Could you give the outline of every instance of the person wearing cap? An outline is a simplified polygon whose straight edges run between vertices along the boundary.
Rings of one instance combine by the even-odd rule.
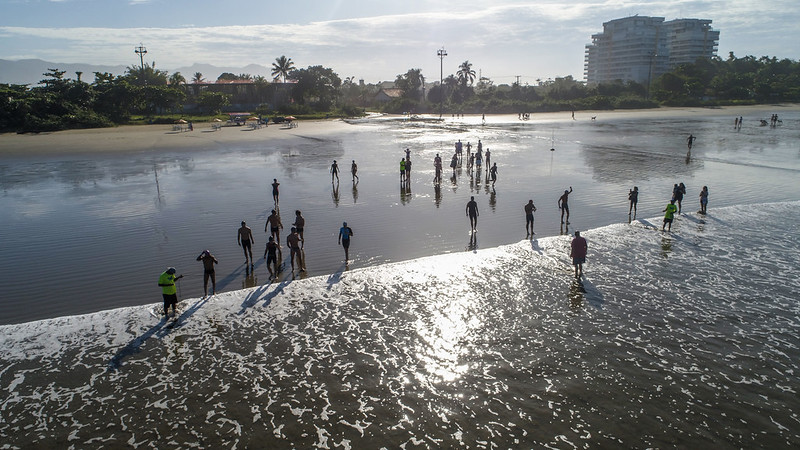
[[[557,201],[558,206],[561,211],[561,223],[564,224],[564,214],[566,211],[566,224],[568,225],[570,224],[569,219],[569,215],[568,196],[572,191],[572,187],[570,186],[569,190],[565,190],[563,195],[559,197],[558,202]]]
[[[345,253],[345,262],[347,263],[349,260],[349,255],[350,237],[354,234],[351,228],[347,224],[347,222],[343,222],[343,224],[340,229],[338,239],[338,243],[343,246]]]
[[[218,260],[211,254],[209,250],[205,250],[195,259],[198,261],[202,261],[204,268],[204,296],[208,296],[207,288],[209,277],[212,281],[212,295],[216,292],[215,281],[215,271],[214,264],[218,264]]]
[[[245,221],[242,221],[240,229],[238,231],[237,242],[243,249],[244,254],[246,258],[246,262],[245,265],[253,266],[254,262],[252,252],[252,246],[255,242],[252,233],[251,228],[247,226]]]
[[[174,267],[168,267],[159,277],[158,284],[162,289],[162,293],[164,304],[164,318],[168,317],[168,310],[171,305],[173,309],[173,317],[176,313],[177,297],[175,281],[180,279],[184,276],[182,275],[175,276],[176,270]]]
[[[571,250],[570,257],[572,257],[575,268],[575,273],[576,279],[583,275],[582,266],[585,262],[588,247],[585,238],[581,237],[579,231],[575,231],[575,236],[571,243]]]

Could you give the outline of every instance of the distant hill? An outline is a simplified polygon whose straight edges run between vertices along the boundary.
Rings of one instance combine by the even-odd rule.
[[[91,83],[94,79],[94,72],[107,72],[117,75],[124,74],[128,66],[123,65],[98,65],[79,63],[56,63],[38,59],[10,60],[0,59],[0,83],[37,85],[43,78],[43,73],[52,68],[66,71],[65,78],[77,79],[76,71],[83,71],[82,80]],[[215,81],[220,74],[226,72],[233,73],[237,75],[246,73],[255,76],[261,75],[271,80],[271,69],[265,66],[253,64],[242,67],[221,67],[208,64],[195,63],[194,65],[169,69],[157,65],[156,69],[165,70],[169,73],[180,72],[189,82],[196,72],[200,72],[207,81]]]

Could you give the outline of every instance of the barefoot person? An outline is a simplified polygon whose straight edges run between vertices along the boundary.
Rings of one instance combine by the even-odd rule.
[[[575,267],[575,277],[578,278],[583,275],[582,266],[585,262],[588,247],[585,238],[581,237],[579,231],[575,231],[575,237],[571,243],[571,251],[570,256],[573,260],[573,264]]]
[[[245,221],[242,221],[240,229],[238,231],[237,238],[237,242],[243,249],[244,254],[246,258],[246,266],[248,265],[253,266],[252,244],[255,244],[254,239],[252,233],[251,228],[247,226]]]
[[[279,258],[278,254],[280,250],[274,239],[270,236],[266,245],[264,256],[269,274],[271,279],[277,275],[278,271],[278,264]]]
[[[709,192],[707,186],[703,186],[703,187],[699,195],[700,201],[700,208],[701,208],[699,212],[702,214],[706,214],[707,212],[707,208]]]
[[[272,193],[275,205],[277,206],[279,203],[279,188],[280,183],[277,182],[277,178],[276,180],[275,178],[272,184]]]
[[[570,224],[569,220],[570,210],[569,212],[568,199],[569,195],[573,190],[571,186],[570,186],[569,190],[565,190],[563,195],[559,197],[558,202],[557,201],[558,206],[561,211],[561,223],[564,224],[564,215],[566,212],[566,224],[568,225]]]
[[[356,160],[352,160],[351,168],[352,180],[354,182],[359,179],[358,174],[357,176],[358,167],[355,161]]]
[[[215,273],[215,269],[214,265],[218,264],[218,260],[211,254],[209,250],[205,250],[195,259],[198,261],[202,261],[204,268],[204,296],[208,296],[208,292],[207,288],[209,277],[212,282],[212,295],[216,293]]]
[[[637,210],[638,198],[638,187],[634,186],[633,190],[629,190],[629,203],[630,201],[629,210],[629,216],[631,215],[631,211],[633,211],[635,217],[635,215]]]
[[[297,260],[300,272],[305,272],[304,264],[303,263],[301,249],[299,244],[300,238],[295,227],[291,227],[291,232],[287,237],[287,244],[290,249],[290,257],[292,269],[293,273],[295,269],[295,257]]]
[[[687,139],[687,145],[689,150],[691,150],[693,146],[693,143],[697,138],[690,134]]]
[[[674,218],[674,214],[679,210],[675,204],[675,199],[671,199],[670,202],[662,212],[666,212],[663,220],[662,231],[665,231],[665,227],[669,224],[669,231],[671,231],[671,225]]]
[[[532,199],[524,206],[526,218],[526,233],[531,236],[535,234],[534,231],[534,217],[533,213],[537,210],[535,206]]]
[[[303,235],[304,231],[305,220],[300,210],[295,210],[296,217],[295,221],[293,225],[296,229],[298,235],[299,235],[301,243],[301,248],[304,248],[304,239]]]
[[[491,177],[492,185],[493,186],[495,185],[497,178],[497,174],[498,170],[496,164],[497,163],[494,163],[491,168],[489,172]],[[488,150],[487,148],[487,152],[488,154]],[[487,157],[487,161],[488,163],[488,159]]]
[[[336,182],[340,181],[339,180],[339,174],[338,176],[339,169],[336,160],[334,160],[331,166],[330,171],[332,177],[331,179],[333,184],[335,178]]]
[[[162,294],[164,305],[164,318],[168,318],[168,310],[171,305],[174,317],[177,312],[176,308],[177,304],[177,296],[175,282],[184,277],[181,275],[175,276],[176,270],[174,267],[170,267],[158,277],[158,284],[162,289]]]
[[[349,255],[350,237],[354,234],[351,228],[347,224],[347,222],[343,222],[343,224],[339,231],[338,242],[344,248],[345,254],[345,262],[347,263],[349,260]]]
[[[472,232],[476,231],[477,221],[479,214],[478,208],[477,204],[474,199],[472,195],[470,201],[467,203],[465,211],[470,220],[471,230]]]
[[[269,227],[270,236],[274,238],[278,246],[280,247],[279,232],[283,227],[281,222],[280,217],[274,209],[273,209],[270,214],[265,225],[265,232],[267,232]]]

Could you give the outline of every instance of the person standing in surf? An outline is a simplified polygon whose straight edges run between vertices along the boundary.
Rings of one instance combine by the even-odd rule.
[[[689,150],[691,150],[693,146],[693,143],[697,138],[690,134],[687,139],[687,145]]]
[[[566,224],[568,225],[570,224],[569,219],[570,213],[568,203],[568,199],[569,195],[573,190],[571,186],[570,186],[569,190],[565,190],[563,195],[558,198],[557,204],[561,212],[561,223],[564,224],[564,215],[566,212]]]
[[[359,179],[358,174],[357,176],[358,167],[355,161],[356,160],[352,160],[351,169],[352,179],[354,183]]]
[[[268,226],[270,230],[270,234],[275,240],[279,247],[280,245],[279,232],[283,227],[280,218],[275,209],[273,209],[270,214],[265,225],[265,232],[268,232]]]
[[[582,267],[585,262],[588,248],[587,241],[581,236],[579,231],[575,231],[574,236],[575,236],[571,243],[571,250],[570,257],[572,258],[575,269],[575,277],[578,278],[583,275]]]
[[[271,186],[272,186],[272,193],[274,202],[277,207],[279,204],[279,187],[280,183],[277,182],[277,179],[274,179],[274,180]]]
[[[401,185],[405,180],[406,168],[406,160],[401,158],[400,165],[400,181]]]
[[[339,231],[338,239],[338,243],[344,248],[345,254],[345,263],[348,264],[349,260],[349,254],[350,238],[354,234],[351,228],[347,224],[347,222],[343,222],[342,226]]]
[[[266,265],[271,279],[278,275],[278,266],[279,256],[280,250],[278,246],[275,242],[273,237],[270,236],[266,245],[264,256],[266,260]]]
[[[662,232],[665,231],[665,227],[669,224],[669,230],[671,233],[671,225],[674,218],[674,214],[679,210],[675,204],[675,199],[672,199],[670,202],[662,212],[666,212],[663,221],[662,228]]]
[[[242,220],[241,226],[237,234],[237,242],[243,249],[244,254],[246,258],[246,266],[253,266],[252,244],[254,244],[254,239],[250,227],[246,226],[246,222]]]
[[[709,192],[707,186],[703,186],[703,187],[699,195],[700,199],[700,208],[701,208],[699,212],[702,214],[706,214],[707,212],[707,208]]]
[[[305,219],[302,215],[300,209],[295,211],[296,216],[295,221],[293,224],[296,230],[301,242],[301,248],[304,248],[304,231]]]
[[[634,186],[633,190],[629,190],[629,197],[628,197],[630,202],[629,211],[629,215],[630,217],[632,210],[633,212],[635,217],[636,214],[638,201],[638,193],[639,195],[638,187]]]
[[[406,183],[410,183],[411,163],[410,157],[407,156],[405,162],[405,179]]]
[[[335,179],[338,184],[339,178],[339,174],[338,176],[339,169],[336,160],[334,160],[331,166],[330,171],[332,177],[331,179],[333,184],[335,177]]]
[[[527,235],[532,236],[534,235],[534,217],[533,213],[537,210],[535,206],[532,199],[524,206],[524,208],[526,219],[526,231]]]
[[[470,220],[471,232],[476,232],[477,220],[479,213],[477,204],[474,199],[472,195],[470,201],[466,205],[465,211]]]
[[[211,254],[209,250],[205,250],[195,259],[198,261],[202,261],[204,268],[204,296],[208,296],[208,289],[207,291],[209,277],[212,282],[212,295],[216,294],[215,268],[214,265],[218,264],[218,260]]]
[[[494,187],[497,177],[498,170],[496,164],[497,163],[494,163],[491,168],[489,172],[491,177],[492,185]],[[488,154],[488,150],[487,148],[487,152]]]
[[[295,266],[295,257],[297,260],[300,272],[305,272],[301,250],[300,243],[300,238],[295,227],[291,227],[290,233],[287,237],[287,244],[290,249],[290,258],[292,270],[294,274]]]
[[[175,276],[176,270],[174,267],[170,267],[158,277],[158,284],[162,289],[162,294],[164,306],[164,318],[168,318],[168,310],[171,305],[173,312],[173,316],[175,316],[177,312],[177,293],[175,285],[175,281],[176,281],[184,277],[181,275]]]

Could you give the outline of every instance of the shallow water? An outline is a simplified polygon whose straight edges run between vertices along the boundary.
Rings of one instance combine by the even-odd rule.
[[[194,258],[207,247],[219,258],[217,292],[261,285],[268,281],[263,259],[258,259],[254,273],[248,274],[235,239],[240,220],[246,220],[255,233],[254,255],[261,257],[265,245],[264,222],[273,206],[269,185],[274,177],[281,183],[282,242],[298,207],[307,219],[305,255],[309,275],[327,275],[344,270],[343,251],[336,243],[338,228],[344,220],[354,229],[350,269],[476,248],[488,248],[525,239],[523,206],[531,197],[537,206],[536,231],[539,237],[561,234],[556,200],[571,185],[571,231],[627,221],[627,190],[638,184],[640,191],[639,217],[659,214],[671,195],[672,184],[682,181],[688,186],[687,211],[695,211],[701,185],[709,185],[711,207],[800,199],[800,112],[782,110],[783,125],[775,128],[756,127],[756,117],[746,117],[742,131],[734,132],[729,118],[694,114],[685,120],[600,117],[595,121],[517,120],[516,116],[492,116],[484,126],[476,116],[442,122],[376,118],[355,122],[338,135],[195,152],[160,151],[119,155],[0,159],[0,245],[1,323],[14,323],[159,301],[158,274],[170,265],[188,276],[179,283],[181,299],[202,296],[202,267]],[[434,187],[432,159],[438,151],[447,162],[457,138],[490,148],[499,168],[499,179],[494,189],[484,181],[486,173],[471,178],[462,166],[453,182],[446,168],[444,184]],[[401,189],[396,169],[406,147],[411,148],[414,165],[410,189]],[[470,236],[463,210],[470,195],[475,195],[481,212],[477,236]],[[328,169],[334,158],[342,167],[341,183],[331,185]],[[359,165],[360,182],[354,186],[349,177],[349,161],[356,159]],[[687,161],[685,137],[690,131],[699,138]],[[292,279],[287,269],[281,280]],[[293,132],[303,136],[302,126]]]
[[[782,224],[800,221],[800,202],[712,208],[706,217],[691,213],[678,217],[671,234],[652,230],[658,216],[584,231],[590,245],[585,278],[575,281],[567,257],[569,236],[525,240],[494,248],[435,256],[262,286],[183,302],[178,321],[169,327],[151,315],[159,307],[148,305],[0,327],[0,416],[0,435],[9,447],[53,446],[82,448],[159,446],[229,448],[281,447],[364,448],[424,447],[690,448],[796,448],[800,443],[800,404],[796,383],[800,357],[800,283],[794,275],[800,240],[796,233],[785,234]]]

